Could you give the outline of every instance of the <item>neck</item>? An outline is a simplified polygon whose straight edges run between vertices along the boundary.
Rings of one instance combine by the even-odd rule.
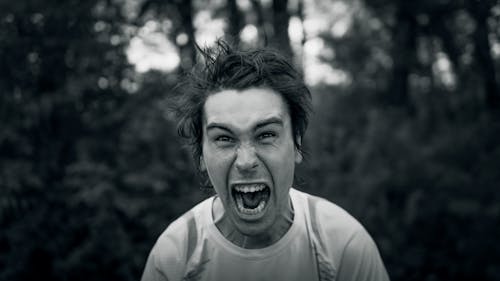
[[[212,212],[215,224],[224,237],[237,246],[248,249],[256,249],[268,247],[281,239],[289,229],[293,223],[294,215],[293,207],[290,200],[286,211],[277,218],[276,221],[270,229],[264,233],[257,235],[247,235],[239,231],[234,225],[225,213],[221,200],[217,197],[214,201]]]

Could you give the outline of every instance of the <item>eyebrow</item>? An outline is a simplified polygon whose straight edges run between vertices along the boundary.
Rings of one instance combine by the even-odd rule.
[[[278,125],[283,126],[283,121],[281,118],[277,117],[271,117],[260,121],[255,125],[253,129],[256,130],[269,125],[274,124]],[[230,128],[231,126],[224,123],[212,122],[208,124],[207,123],[206,129],[207,131],[213,129],[219,129],[231,132]]]
[[[264,127],[268,125],[274,124],[278,125],[283,126],[283,121],[281,118],[277,117],[270,117],[272,118],[265,119],[259,122],[255,127],[255,129],[258,129]]]

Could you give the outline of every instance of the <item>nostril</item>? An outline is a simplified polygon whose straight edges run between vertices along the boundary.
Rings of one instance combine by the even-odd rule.
[[[253,160],[254,161],[238,161],[237,159],[236,163],[236,167],[240,170],[245,170],[254,168],[258,166],[258,165],[257,161]]]
[[[251,171],[259,165],[256,163],[252,163],[254,164],[245,165],[247,164],[243,165],[236,165],[236,168],[241,172],[249,172]]]
[[[244,170],[252,169],[258,166],[258,162],[256,157],[255,152],[252,148],[242,149],[238,149],[238,150],[235,162],[236,167],[241,171]]]

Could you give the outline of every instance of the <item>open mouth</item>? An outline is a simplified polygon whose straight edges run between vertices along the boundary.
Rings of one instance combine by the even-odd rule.
[[[244,214],[250,215],[254,215],[258,214],[263,211],[267,203],[270,196],[270,189],[267,185],[263,184],[239,184],[234,186],[232,190],[232,195],[234,200],[235,200],[238,211]]]

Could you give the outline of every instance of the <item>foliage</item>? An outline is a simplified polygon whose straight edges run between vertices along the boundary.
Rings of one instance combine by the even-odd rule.
[[[1,280],[89,280],[137,280],[152,241],[169,222],[197,200],[196,185],[188,156],[173,136],[175,132],[162,107],[165,91],[172,88],[177,78],[169,75],[151,73],[141,81],[141,93],[133,94],[128,86],[138,79],[124,57],[121,6],[113,2],[87,1],[83,4],[67,2],[63,5],[58,3],[17,2],[2,10],[1,71],[1,158],[0,253]]]
[[[309,178],[305,187],[342,205],[362,221],[377,242],[393,280],[495,280],[499,278],[497,265],[494,261],[500,255],[500,247],[494,245],[499,232],[500,206],[496,191],[500,178],[496,170],[499,164],[500,147],[496,141],[500,135],[498,108],[494,104],[499,92],[488,87],[499,87],[495,77],[486,78],[481,73],[492,64],[498,65],[498,59],[489,58],[487,63],[481,61],[480,49],[485,42],[478,39],[480,33],[488,33],[498,41],[498,19],[490,17],[491,29],[470,29],[463,25],[474,26],[475,12],[466,1],[458,3],[453,1],[408,3],[403,1],[365,1],[367,6],[357,11],[352,19],[351,32],[340,38],[326,34],[322,37],[327,47],[335,50],[336,57],[327,61],[336,67],[345,70],[351,78],[350,84],[337,87],[320,87],[315,89],[315,107],[317,114],[309,132],[310,164],[300,172]],[[456,79],[450,83],[438,70],[438,61],[444,57],[450,58],[450,67],[447,74]],[[411,34],[399,32],[407,24],[413,25]],[[408,84],[393,83],[399,79],[406,79]],[[464,46],[475,46],[474,52]]]
[[[496,168],[500,163],[500,147],[495,141],[500,133],[498,117],[490,119],[443,122],[430,130],[425,122],[408,116],[399,109],[389,109],[359,102],[359,93],[333,94],[341,89],[323,88],[315,91],[319,109],[323,104],[326,108],[318,110],[305,143],[309,152],[306,165],[299,170],[301,177],[306,179],[302,184],[303,189],[327,198],[345,208],[362,222],[377,242],[393,280],[495,280],[499,278],[494,256],[498,257],[500,250],[495,243],[499,230],[500,206],[496,189],[500,180]],[[476,269],[480,265],[483,270]]]

